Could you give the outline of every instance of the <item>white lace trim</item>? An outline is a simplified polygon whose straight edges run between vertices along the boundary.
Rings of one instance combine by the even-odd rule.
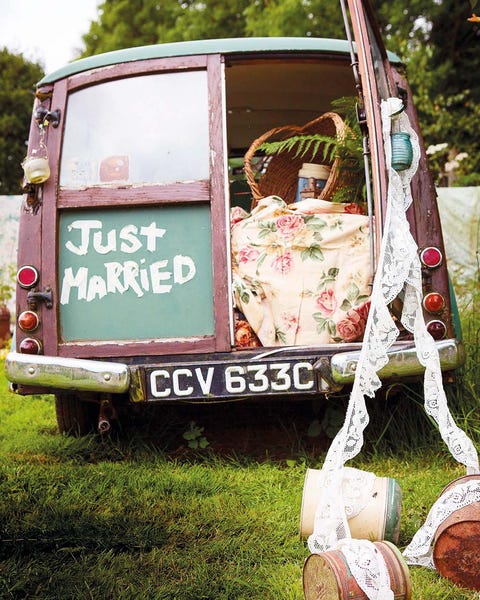
[[[418,138],[404,112],[395,118],[398,129],[409,133],[413,150],[412,165],[404,171],[398,172],[389,166],[389,180],[384,232],[382,239],[377,270],[372,290],[371,305],[344,424],[332,442],[322,468],[321,487],[314,523],[314,531],[308,539],[308,547],[313,554],[326,551],[341,540],[351,539],[344,507],[342,487],[342,469],[344,464],[359,453],[363,445],[363,432],[369,420],[365,402],[365,396],[373,397],[382,384],[376,372],[388,363],[388,350],[400,333],[387,306],[403,291],[403,310],[401,322],[408,331],[413,332],[418,359],[425,368],[424,384],[425,410],[438,424],[442,437],[454,458],[466,466],[468,473],[479,473],[478,455],[472,442],[456,425],[449,411],[443,386],[438,353],[434,340],[428,332],[423,318],[421,267],[416,243],[411,233],[406,212],[412,201],[410,182],[418,167],[420,152]],[[390,136],[392,124],[387,103],[382,101],[382,119],[386,164],[391,166],[391,149]],[[376,598],[372,587],[372,595],[367,595],[370,600]]]
[[[369,472],[349,467],[343,467],[342,490],[345,511],[347,519],[351,519],[360,513],[369,503],[374,488],[376,477],[374,473]]]
[[[357,540],[351,539],[347,541],[343,540],[337,543],[335,550],[340,550],[344,556],[349,568],[357,583],[370,600],[394,600],[394,594],[391,589],[390,576],[383,556],[377,547],[373,542],[366,540]]]
[[[433,505],[427,517],[425,524],[417,531],[408,547],[405,549],[403,554],[408,564],[424,566],[428,568],[435,569],[433,561],[433,550],[432,546],[435,534],[441,524],[448,517],[454,512],[472,504],[476,502],[480,502],[480,480],[472,480],[463,483],[459,483],[443,493]]]

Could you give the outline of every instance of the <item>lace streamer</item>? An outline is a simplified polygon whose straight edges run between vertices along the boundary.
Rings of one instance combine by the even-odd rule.
[[[347,542],[343,541],[338,542],[335,549],[341,551],[345,557],[349,568],[359,586],[370,600],[394,600],[394,594],[391,589],[390,576],[383,556],[373,542],[366,540],[354,540],[352,539]]]
[[[434,569],[432,544],[436,532],[441,523],[454,512],[472,504],[476,502],[480,502],[480,480],[471,480],[464,483],[459,483],[452,488],[443,493],[437,500],[432,507],[423,526],[417,531],[408,547],[405,549],[403,554],[408,564],[423,566],[429,568]]]
[[[371,498],[376,478],[374,473],[364,471],[354,468],[348,467],[344,467],[342,481],[342,491],[346,516],[349,520],[359,514],[367,505]]]
[[[438,424],[441,436],[455,459],[466,466],[468,474],[479,472],[478,456],[473,444],[463,431],[457,427],[449,411],[444,390],[438,352],[434,340],[428,332],[423,318],[421,266],[416,243],[411,233],[406,212],[412,201],[410,182],[418,167],[420,152],[417,133],[412,129],[406,112],[397,117],[398,129],[410,133],[413,150],[412,165],[400,173],[390,167],[384,233],[382,238],[377,270],[373,285],[370,311],[344,423],[328,450],[320,478],[320,490],[314,522],[314,531],[307,541],[311,553],[325,552],[341,540],[353,543],[346,518],[342,488],[342,469],[344,464],[359,453],[363,445],[363,432],[369,420],[364,396],[373,397],[382,384],[376,372],[388,363],[388,350],[400,333],[387,306],[402,293],[403,301],[402,323],[407,330],[413,333],[418,359],[425,368],[424,385],[425,410]],[[382,101],[382,123],[387,166],[391,164],[391,120],[387,102]],[[369,600],[376,598],[374,586],[370,586]],[[411,561],[415,559],[412,549]]]
[[[396,188],[389,184],[385,225],[380,250],[376,275],[373,284],[370,309],[344,424],[332,442],[322,467],[321,488],[314,523],[314,531],[307,541],[311,552],[326,551],[333,538],[338,540],[345,529],[350,536],[343,508],[344,504],[341,489],[341,470],[344,464],[359,453],[363,445],[363,432],[368,424],[369,418],[364,397],[373,397],[382,384],[376,372],[388,363],[388,350],[398,336],[398,329],[388,309],[388,304],[399,295],[412,272],[412,265],[416,258],[420,269],[415,243],[409,243],[409,227],[405,212],[412,201],[409,184],[418,167],[419,157],[419,147],[417,135],[409,126],[408,117],[402,113],[399,118],[399,124],[402,130],[410,130],[413,152],[412,166],[400,174],[392,170],[396,177]],[[388,125],[388,146],[386,160],[390,164],[390,118],[383,119],[384,135]]]

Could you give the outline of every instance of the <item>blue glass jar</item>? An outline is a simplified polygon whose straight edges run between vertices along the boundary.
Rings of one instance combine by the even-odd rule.
[[[404,132],[391,133],[391,164],[393,169],[400,171],[407,169],[411,166],[413,158],[413,149],[409,133]]]

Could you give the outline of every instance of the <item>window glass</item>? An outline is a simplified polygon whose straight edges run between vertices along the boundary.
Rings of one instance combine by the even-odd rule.
[[[368,20],[367,24],[369,35],[369,41],[377,83],[377,87],[380,97],[385,100],[391,95],[389,89],[387,77],[382,57],[382,54],[378,44],[370,22]]]
[[[97,185],[163,183],[204,179],[209,177],[208,103],[206,71],[190,71],[140,76],[117,80],[89,87],[72,93],[68,99],[59,184],[63,187],[73,188]]]

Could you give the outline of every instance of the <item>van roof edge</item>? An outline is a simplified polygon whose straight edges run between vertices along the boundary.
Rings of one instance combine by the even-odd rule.
[[[348,55],[349,51],[347,40],[311,37],[251,37],[249,38],[230,38],[175,42],[151,45],[122,49],[78,59],[43,77],[38,83],[37,87],[89,70],[115,65],[120,63],[159,58],[208,54],[232,54],[258,52],[279,52],[321,51]],[[389,52],[389,60],[393,62],[402,62],[398,56]]]

